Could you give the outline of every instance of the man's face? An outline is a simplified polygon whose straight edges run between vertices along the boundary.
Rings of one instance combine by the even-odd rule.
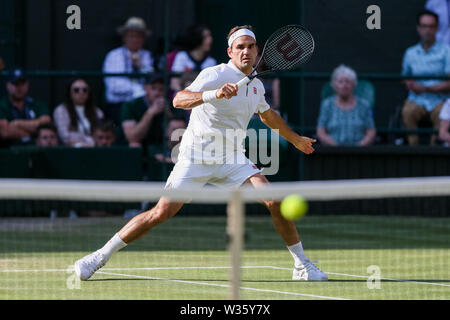
[[[419,20],[419,24],[417,27],[417,31],[421,40],[421,42],[430,43],[428,42],[433,42],[435,39],[438,28],[438,25],[436,20],[434,16],[430,15],[422,15]]]
[[[7,82],[7,89],[9,96],[13,99],[11,100],[17,101],[24,100],[28,93],[29,87],[29,82],[26,80],[19,80],[13,83],[11,82]]]
[[[96,147],[110,147],[115,141],[115,136],[113,132],[109,131],[105,131],[98,129],[96,131],[95,129],[93,136],[95,143]]]
[[[144,32],[137,30],[129,30],[124,33],[123,38],[123,42],[125,47],[132,52],[135,52],[139,50],[143,47],[145,40],[145,36]]]
[[[39,146],[45,147],[58,146],[58,138],[56,134],[53,130],[47,129],[41,129],[39,133],[39,135],[36,140],[36,145]]]
[[[228,54],[234,64],[242,71],[247,74],[250,73],[255,62],[258,52],[255,39],[249,36],[241,36],[232,43],[232,47],[227,49]]]
[[[144,85],[144,91],[145,89],[147,95],[147,99],[151,102],[152,102],[158,98],[163,97],[164,95],[164,86],[162,83],[156,82],[152,84],[148,84]]]

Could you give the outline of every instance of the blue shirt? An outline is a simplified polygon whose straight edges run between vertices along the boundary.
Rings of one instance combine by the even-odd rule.
[[[331,137],[335,141],[340,145],[354,146],[358,145],[365,135],[367,130],[374,128],[374,122],[371,108],[366,100],[356,97],[356,105],[352,109],[346,110],[341,109],[336,103],[336,96],[332,96],[322,101],[318,121],[318,127],[324,128]]]
[[[406,51],[403,58],[402,69],[402,75],[423,75],[444,76],[450,73],[450,46],[441,42],[436,41],[428,51],[425,51],[420,43],[409,48]],[[450,97],[450,94],[443,94],[425,93],[417,94],[409,90],[408,99],[416,104],[424,107],[428,111],[433,110],[435,106]],[[424,86],[431,86],[444,81],[436,79],[431,79],[429,80],[416,80]]]

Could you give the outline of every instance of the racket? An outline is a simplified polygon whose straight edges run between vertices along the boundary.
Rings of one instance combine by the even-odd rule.
[[[314,51],[315,45],[313,37],[307,29],[299,25],[287,25],[277,30],[267,39],[262,52],[261,57],[251,73],[237,83],[239,89],[248,83],[254,78],[269,73],[279,71],[291,71],[298,68],[309,60]],[[263,60],[270,69],[256,74],[256,70]]]

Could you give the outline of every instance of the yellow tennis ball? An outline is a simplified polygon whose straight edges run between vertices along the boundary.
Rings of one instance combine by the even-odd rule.
[[[281,213],[284,218],[288,220],[296,220],[302,218],[306,213],[308,209],[308,205],[304,198],[296,194],[292,194],[285,197],[281,203],[281,208],[280,206]]]

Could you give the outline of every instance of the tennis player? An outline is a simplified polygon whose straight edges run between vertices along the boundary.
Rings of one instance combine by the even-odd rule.
[[[262,122],[272,129],[278,130],[279,134],[291,143],[298,149],[307,155],[315,151],[312,145],[316,140],[296,134],[275,111],[270,108],[264,97],[265,90],[261,81],[255,77],[247,86],[239,90],[236,83],[251,72],[258,53],[255,35],[251,26],[238,26],[231,29],[228,35],[228,45],[227,52],[230,59],[228,63],[204,69],[190,86],[178,93],[173,100],[174,108],[192,110],[189,123],[181,141],[179,157],[166,183],[166,188],[185,188],[203,186],[207,183],[224,187],[238,187],[247,182],[257,188],[264,187],[269,182],[257,167],[244,155],[243,142],[248,124],[253,114],[258,113]],[[110,259],[113,253],[145,235],[154,227],[174,216],[182,207],[183,203],[171,201],[163,196],[153,208],[134,217],[100,249],[75,262],[75,271],[80,280],[87,280]],[[280,212],[280,202],[263,201],[271,214],[275,229],[284,241],[294,260],[293,280],[325,281],[329,278],[306,257],[294,222],[284,219]]]

